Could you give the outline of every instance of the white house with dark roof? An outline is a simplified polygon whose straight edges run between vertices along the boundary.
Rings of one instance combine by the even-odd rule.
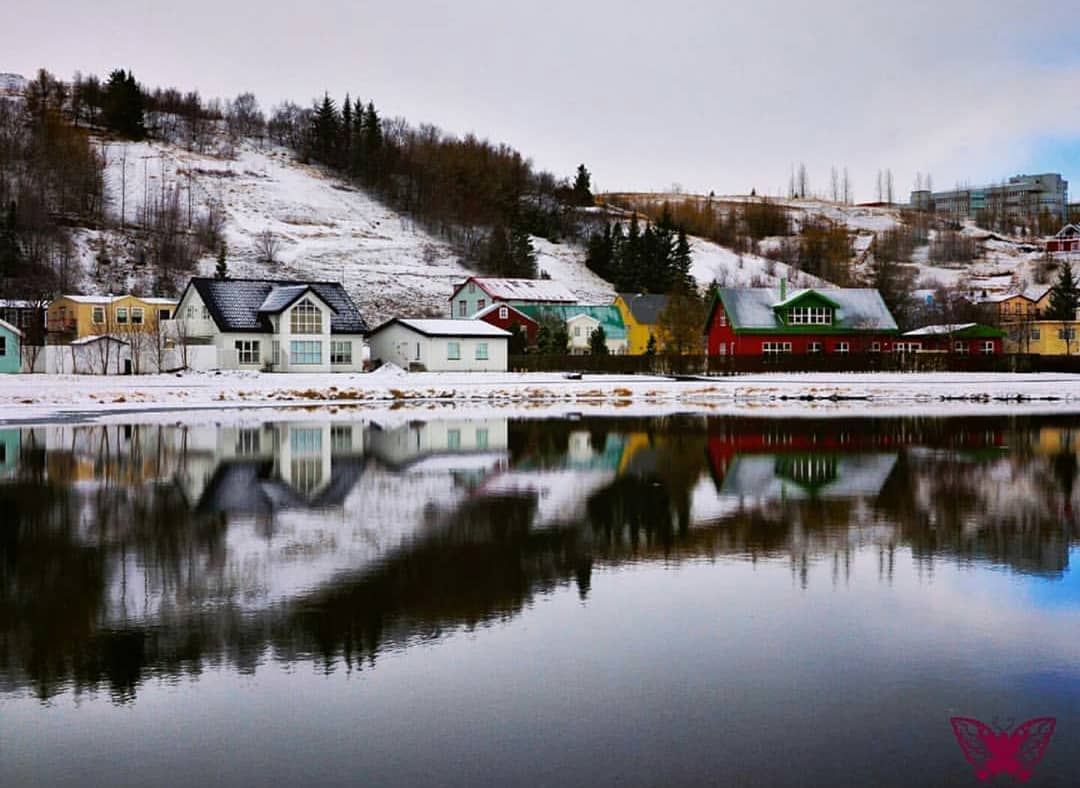
[[[363,370],[364,335],[368,326],[340,283],[241,279],[200,278],[191,279],[177,306],[175,318],[166,329],[177,344],[187,348],[185,365],[194,368],[244,369],[290,372],[352,372]],[[215,349],[207,355],[207,347]]]
[[[393,318],[368,333],[368,340],[372,362],[392,363],[404,369],[420,369],[428,371],[506,371],[508,367],[508,348],[509,332],[481,320]]]

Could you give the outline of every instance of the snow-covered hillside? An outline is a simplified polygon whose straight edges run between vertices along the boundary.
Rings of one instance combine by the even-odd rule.
[[[144,202],[161,200],[162,191],[177,190],[182,215],[186,218],[189,204],[196,215],[215,204],[224,212],[230,276],[301,278],[342,281],[369,321],[375,323],[394,315],[444,314],[453,285],[471,274],[448,243],[426,232],[413,221],[317,167],[302,164],[287,150],[244,142],[225,154],[195,153],[157,140],[134,143],[111,141],[103,145],[106,157],[106,188],[111,218],[129,225],[138,222]],[[138,273],[131,264],[134,254],[117,231],[79,230],[75,238],[83,275],[81,286],[85,292],[124,288],[139,289]],[[614,295],[611,286],[584,267],[584,251],[578,247],[535,239],[539,269],[569,288],[584,300],[608,303]],[[279,244],[274,265],[263,262],[256,250],[258,237],[268,230]],[[210,254],[199,262],[201,274],[212,275],[216,262]],[[103,250],[111,261],[109,273],[100,271],[94,262]]]

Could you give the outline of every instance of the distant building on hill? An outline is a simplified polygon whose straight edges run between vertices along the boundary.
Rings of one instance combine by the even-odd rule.
[[[1074,252],[1080,251],[1080,225],[1076,224],[1068,224],[1059,231],[1052,239],[1048,239],[1046,245],[1046,252],[1051,253]]]
[[[455,287],[450,298],[450,318],[467,319],[494,303],[508,304],[513,306],[545,304],[553,305],[577,303],[577,297],[564,286],[551,280],[471,277]]]
[[[976,218],[981,212],[986,211],[1001,215],[1016,223],[1030,222],[1045,214],[1064,223],[1068,218],[1068,183],[1059,173],[1045,173],[1033,175],[1018,175],[1010,177],[1007,183],[974,188],[958,188],[953,190],[934,192],[927,190],[911,191],[910,202],[912,209],[940,214],[959,220],[965,218]]]

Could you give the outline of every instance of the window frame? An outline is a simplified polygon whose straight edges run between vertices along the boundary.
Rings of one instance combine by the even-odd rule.
[[[144,309],[141,307],[131,307],[130,313],[131,323],[133,325],[144,325]]]
[[[305,297],[290,309],[290,333],[294,335],[310,336],[323,334],[323,312],[310,298]]]
[[[352,365],[353,361],[352,341],[348,340],[331,340],[330,345],[330,362],[332,366],[336,365],[340,366],[347,365]]]
[[[322,364],[322,346],[323,344],[321,340],[295,340],[290,340],[290,365],[314,366]]]
[[[447,361],[461,361],[461,345],[460,341],[448,341],[446,349]]]
[[[237,354],[237,364],[245,366],[258,366],[261,362],[261,355],[260,340],[234,340],[234,348]]]
[[[489,353],[489,343],[485,342],[476,343],[474,355],[474,360],[481,361],[486,361],[490,360]]]
[[[92,315],[91,320],[94,325],[103,325],[106,321],[106,311],[104,306],[94,306],[92,309]]]
[[[124,325],[128,324],[128,307],[115,307],[115,317],[118,325]]]

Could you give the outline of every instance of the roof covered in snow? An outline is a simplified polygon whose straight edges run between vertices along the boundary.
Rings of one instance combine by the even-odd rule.
[[[942,324],[925,326],[906,332],[902,336],[911,337],[950,336],[961,339],[980,338],[998,338],[1006,336],[1005,332],[996,328],[975,323],[965,323],[961,324]]]
[[[75,295],[67,294],[60,297],[76,303],[97,304],[110,304],[120,300],[126,296]]]
[[[367,331],[367,324],[340,283],[332,282],[304,282],[277,280],[223,279],[197,277],[190,280],[188,288],[196,290],[217,326],[222,332],[247,332],[272,333],[269,314],[278,313],[296,301],[304,292],[311,291],[334,311],[331,320],[331,334],[358,334]],[[264,308],[268,303],[271,308]]]
[[[812,294],[816,294],[837,305],[832,326],[798,326],[804,328],[896,331],[898,326],[877,290],[872,288],[819,288],[799,291],[782,300],[778,288],[720,288],[719,298],[734,330],[785,330],[790,328],[782,322],[780,307]]]
[[[0,318],[0,328],[3,328],[7,330],[17,337],[22,337],[23,335],[22,331],[15,326],[8,322]]]
[[[635,321],[642,325],[654,325],[659,322],[659,316],[667,303],[668,297],[665,295],[651,294],[619,293],[619,295],[626,304]]]
[[[410,318],[394,318],[373,329],[369,334],[374,335],[394,325],[400,325],[408,328],[422,335],[430,337],[484,337],[497,339],[511,337],[510,333],[496,326],[481,320],[465,319],[432,319]]]
[[[536,323],[533,319],[526,315],[514,306],[508,304],[495,302],[487,306],[473,315],[471,319],[482,319],[500,309],[506,309],[512,311],[519,319],[532,323]]]
[[[519,311],[538,322],[542,321],[544,315],[549,315],[564,323],[576,317],[584,315],[596,321],[603,327],[606,338],[610,340],[622,340],[627,338],[627,330],[620,311],[613,305],[603,305],[559,304],[553,305],[523,304],[518,307]]]
[[[1080,236],[1080,225],[1073,223],[1064,226],[1055,236],[1055,238],[1072,238]]]
[[[472,282],[493,299],[516,302],[563,303],[574,303],[579,299],[563,285],[555,281],[544,279],[486,278],[478,277],[471,277],[454,288],[451,301],[462,288]]]

